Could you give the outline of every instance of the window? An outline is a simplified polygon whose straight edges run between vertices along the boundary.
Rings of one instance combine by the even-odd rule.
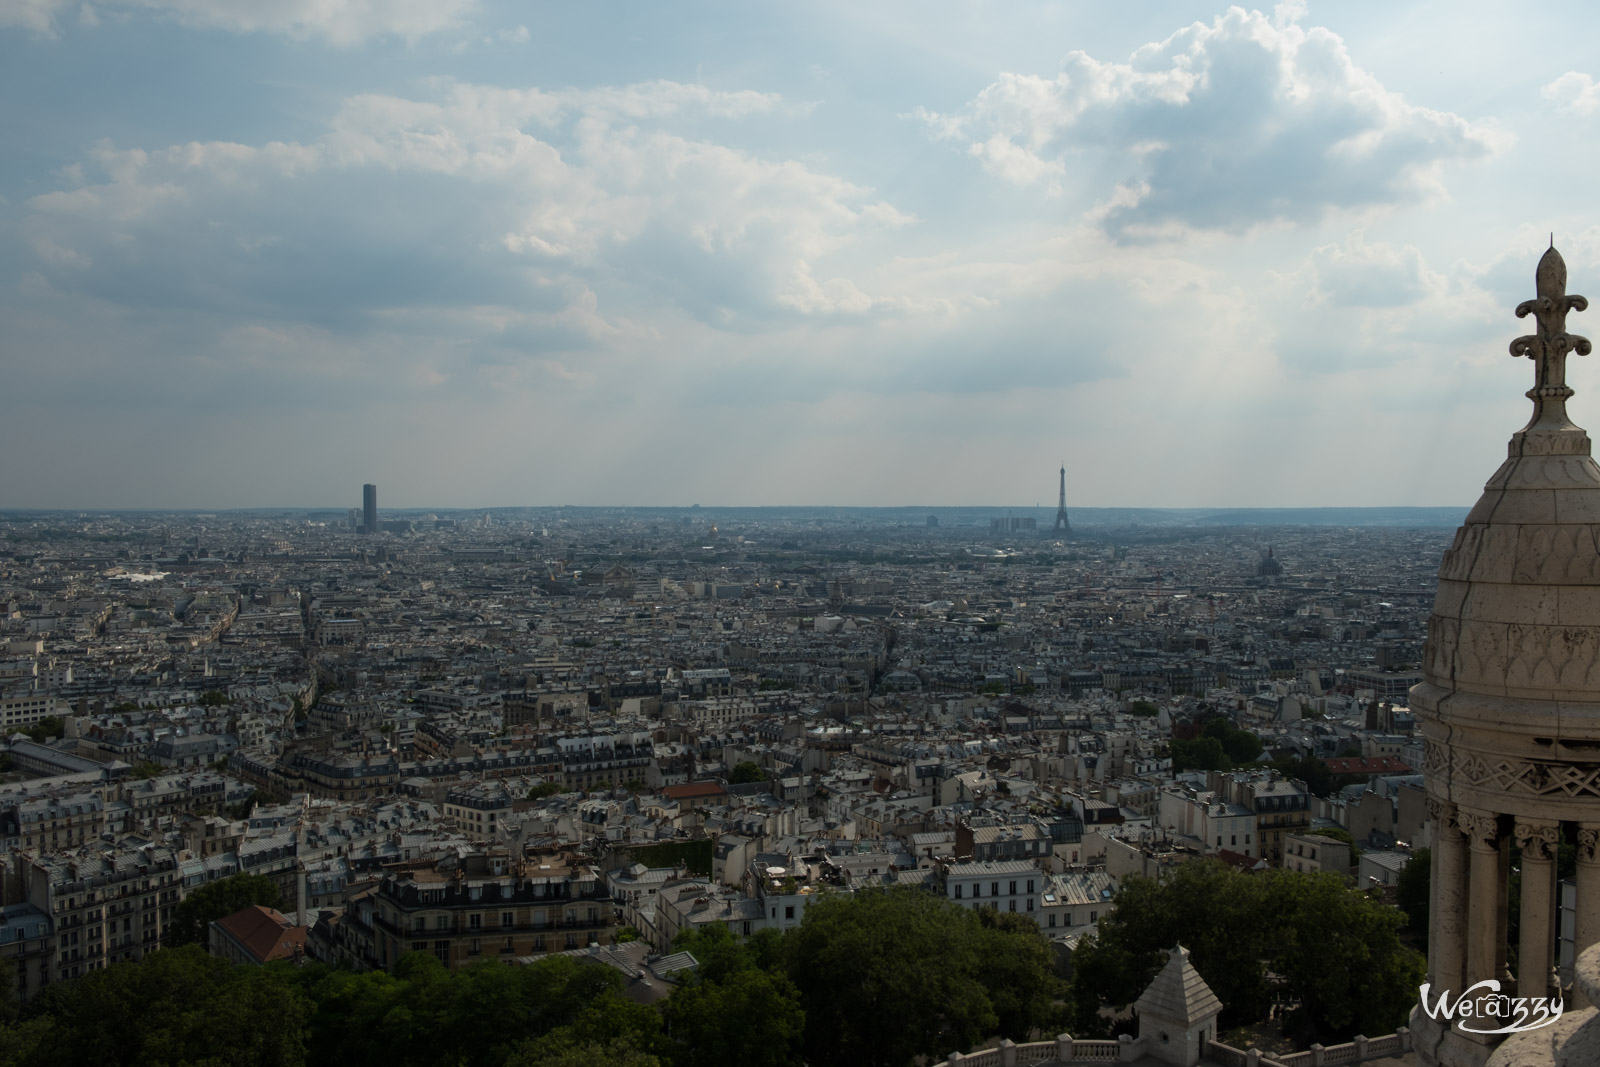
[[[514,924],[514,913],[509,911],[501,913],[501,926],[504,928],[511,928]]]
[[[795,915],[795,909],[793,905],[787,905],[785,908],[785,919],[790,920],[794,919]]]
[[[1026,889],[1027,893],[1031,894],[1035,892],[1035,880],[1029,879],[1026,884]]]
[[[1035,902],[1033,898],[1031,897],[1026,899],[1026,909],[1029,913],[1034,911]]]
[[[1222,836],[1218,835],[1216,843],[1218,847],[1222,847]]]
[[[1009,882],[1008,895],[1015,896],[1017,892],[1017,882],[1013,880]]]
[[[991,882],[991,896],[999,896],[999,882]]]
[[[1230,836],[1230,843],[1233,845],[1237,845],[1238,841],[1236,834]]]
[[[1053,927],[1057,927],[1057,915],[1052,912],[1049,916],[1048,926]]]
[[[1016,910],[1016,901],[1011,899],[1008,903],[1008,910],[1014,913]]]
[[[471,914],[469,917],[469,928],[476,930],[477,929],[481,928],[481,914]]]
[[[1089,916],[1089,921],[1092,923],[1097,921],[1098,917],[1097,911],[1090,911]]]
[[[441,914],[436,917],[435,926],[436,930],[446,930],[450,928],[450,916],[445,914]]]
[[[963,895],[963,886],[959,883],[955,886],[954,899],[962,899]]]
[[[981,897],[981,883],[975,883],[973,888],[974,890],[973,896],[976,898]]]

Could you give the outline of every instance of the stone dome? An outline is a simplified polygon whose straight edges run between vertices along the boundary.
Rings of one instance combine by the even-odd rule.
[[[1424,682],[1412,690],[1411,704],[1421,717],[1427,744],[1424,767],[1442,797],[1513,814],[1528,812],[1565,819],[1594,813],[1593,801],[1600,798],[1600,466],[1592,459],[1590,438],[1567,417],[1564,366],[1567,351],[1588,354],[1588,340],[1565,333],[1566,313],[1587,307],[1585,298],[1565,295],[1566,269],[1553,247],[1541,258],[1536,275],[1538,297],[1517,307],[1518,316],[1535,315],[1540,333],[1513,341],[1511,353],[1535,358],[1534,416],[1509,442],[1508,457],[1492,477],[1444,556],[1423,659]],[[1551,805],[1582,798],[1581,808],[1553,812]]]

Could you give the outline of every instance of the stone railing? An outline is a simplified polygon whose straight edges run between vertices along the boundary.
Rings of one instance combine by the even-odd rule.
[[[1412,1049],[1410,1030],[1402,1027],[1395,1034],[1374,1039],[1358,1036],[1348,1043],[1325,1047],[1314,1043],[1308,1051],[1272,1056],[1253,1048],[1242,1050],[1214,1041],[1206,1043],[1206,1055],[1225,1067],[1334,1067],[1345,1064],[1356,1064],[1372,1059],[1399,1055]]]
[[[966,1053],[952,1052],[945,1063],[951,1067],[1018,1067],[1031,1064],[1050,1065],[1100,1064],[1136,1061],[1146,1053],[1148,1044],[1142,1039],[1125,1034],[1114,1040],[1078,1040],[1065,1033],[1050,1041],[1017,1044],[1005,1039],[996,1047]],[[1331,1046],[1312,1045],[1308,1051],[1271,1056],[1253,1047],[1243,1050],[1215,1041],[1206,1042],[1205,1056],[1223,1067],[1332,1067],[1401,1054],[1412,1049],[1411,1035],[1405,1027],[1394,1034],[1375,1039],[1359,1036],[1347,1043]]]
[[[1125,1034],[1117,1040],[1077,1040],[1063,1033],[1054,1040],[1019,1044],[1004,1039],[997,1047],[965,1053],[951,1053],[946,1062],[953,1067],[1018,1067],[1029,1064],[1054,1064],[1065,1065],[1131,1062],[1145,1054],[1145,1042]]]

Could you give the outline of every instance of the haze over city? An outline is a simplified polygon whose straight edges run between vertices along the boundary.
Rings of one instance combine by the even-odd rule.
[[[1600,269],[1600,234],[1587,215],[1600,109],[1595,35],[1580,5],[1286,4],[1261,12],[1191,2],[1137,5],[817,4],[791,10],[733,4],[618,9],[477,2],[280,4],[10,0],[0,3],[0,314],[7,414],[0,503],[12,507],[351,506],[353,485],[377,481],[394,508],[595,504],[1053,505],[1055,467],[1067,463],[1069,503],[1096,506],[1468,505],[1524,418],[1528,365],[1506,356],[1511,307],[1531,292],[1531,263],[1554,232],[1577,280]],[[1600,426],[1600,396],[1577,361],[1574,417]]]

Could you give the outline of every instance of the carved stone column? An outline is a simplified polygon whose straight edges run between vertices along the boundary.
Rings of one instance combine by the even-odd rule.
[[[1547,995],[1552,968],[1554,939],[1555,853],[1560,835],[1555,824],[1518,819],[1513,832],[1521,854],[1521,894],[1518,985],[1518,996],[1541,997]]]
[[[1574,939],[1574,958],[1600,939],[1600,855],[1596,852],[1600,843],[1600,826],[1589,823],[1582,823],[1577,831],[1576,869],[1576,905]],[[1585,1006],[1582,990],[1574,984],[1574,1007]]]
[[[1502,912],[1506,886],[1501,876],[1501,845],[1498,819],[1495,814],[1462,810],[1459,821],[1469,840],[1469,862],[1466,971],[1464,988],[1476,982],[1500,977],[1506,932]]]
[[[1433,822],[1435,839],[1432,850],[1432,869],[1430,877],[1430,918],[1429,961],[1433,987],[1456,992],[1466,987],[1462,980],[1465,959],[1467,890],[1466,881],[1466,843],[1459,826],[1457,809],[1454,804],[1429,796],[1426,801],[1428,813]]]

